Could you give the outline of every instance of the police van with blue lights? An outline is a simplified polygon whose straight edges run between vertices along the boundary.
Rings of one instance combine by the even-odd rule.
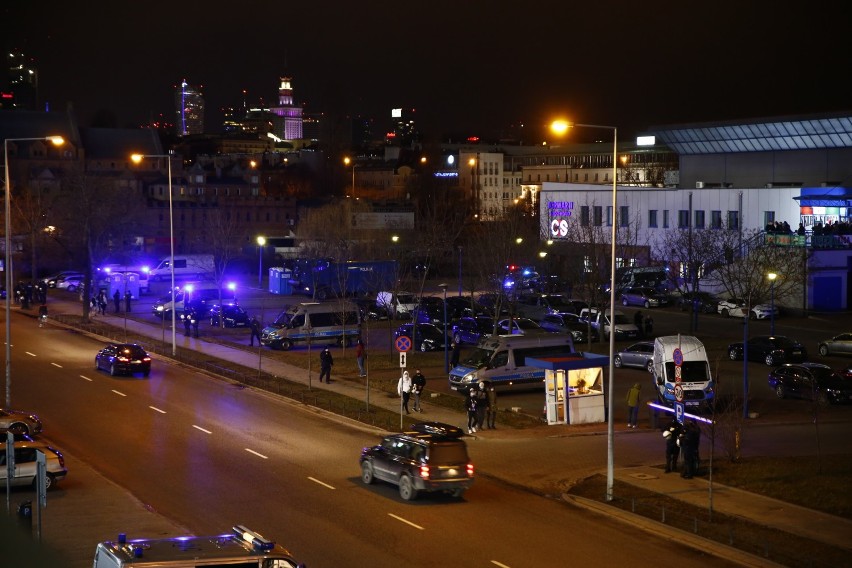
[[[155,567],[190,568],[213,566],[226,566],[230,568],[304,568],[303,564],[297,563],[284,547],[241,525],[233,526],[231,533],[206,537],[182,537],[128,540],[123,533],[118,535],[118,540],[98,543],[92,568]]]

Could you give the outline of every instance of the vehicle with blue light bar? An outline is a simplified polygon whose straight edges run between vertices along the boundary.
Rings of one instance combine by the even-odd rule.
[[[295,561],[288,550],[282,546],[241,525],[235,525],[230,533],[204,537],[187,536],[167,538],[128,540],[126,534],[120,533],[117,540],[101,542],[96,547],[93,568],[156,567],[191,568],[213,566],[226,566],[230,568],[304,568],[304,564]]]

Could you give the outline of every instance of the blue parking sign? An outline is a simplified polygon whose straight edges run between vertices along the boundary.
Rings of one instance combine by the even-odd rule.
[[[675,402],[674,406],[675,410],[676,419],[679,424],[683,424],[684,420],[684,412],[685,414],[684,404],[681,402]]]

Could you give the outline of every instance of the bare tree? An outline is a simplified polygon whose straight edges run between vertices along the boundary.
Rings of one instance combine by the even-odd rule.
[[[214,279],[218,292],[218,303],[222,307],[222,289],[226,284],[225,279],[226,271],[230,262],[240,256],[242,244],[248,236],[237,219],[236,213],[228,209],[219,208],[207,211],[205,224],[198,234],[195,249],[209,251],[214,257]],[[225,317],[219,317],[219,327],[225,327]]]

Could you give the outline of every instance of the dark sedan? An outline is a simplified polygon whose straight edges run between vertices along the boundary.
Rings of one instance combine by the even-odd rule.
[[[238,305],[223,305],[225,306],[214,305],[209,311],[210,324],[214,326],[219,326],[222,321],[224,322],[224,327],[234,328],[239,327],[247,327],[249,324],[250,316],[243,308]]]
[[[589,332],[591,332],[591,339],[594,343],[599,340],[597,330],[589,326],[587,322],[581,322],[578,315],[567,313],[565,314],[550,314],[543,317],[539,323],[542,329],[554,333],[567,333],[571,335],[575,344],[589,341]]]
[[[852,382],[832,370],[829,366],[817,363],[803,363],[799,364],[787,364],[773,370],[768,377],[768,384],[775,392],[778,398],[785,398],[792,397],[815,401],[824,404],[830,403],[834,404],[852,402]]]
[[[747,341],[748,361],[763,362],[769,366],[787,363],[802,362],[807,359],[807,351],[804,345],[785,336],[755,336]],[[742,341],[728,345],[728,355],[731,360],[743,360],[744,346]]]
[[[717,308],[720,300],[714,295],[706,292],[684,292],[677,301],[681,311],[691,311],[697,309],[700,313],[713,314],[717,313]]]
[[[443,349],[447,343],[447,338],[444,334],[442,329],[432,324],[419,324],[407,323],[398,327],[394,334],[395,337],[405,336],[409,337],[412,341],[413,348],[423,352]]]
[[[620,293],[623,307],[632,305],[645,307],[646,308],[666,306],[668,303],[668,298],[665,294],[658,292],[653,288],[649,287],[629,287],[623,289]]]
[[[452,329],[452,334],[453,340],[457,343],[477,344],[482,336],[486,335],[490,335],[494,333],[494,319],[486,316],[479,316],[477,317],[463,317],[453,324]]]
[[[109,344],[98,352],[95,358],[96,369],[109,371],[110,375],[127,374],[131,375],[139,373],[146,377],[150,375],[151,358],[143,348],[137,344]]]

